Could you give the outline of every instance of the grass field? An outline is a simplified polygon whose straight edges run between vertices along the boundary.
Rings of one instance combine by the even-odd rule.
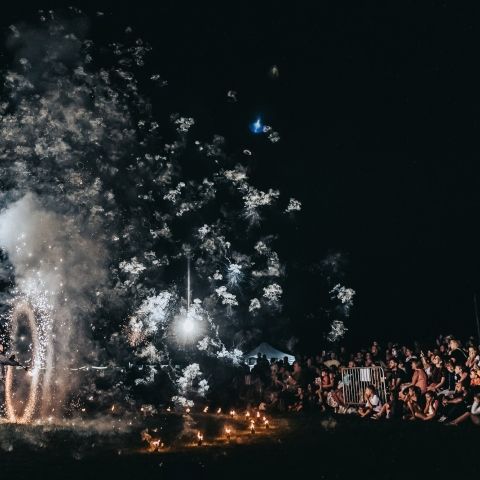
[[[149,429],[155,428],[166,444],[173,445],[155,453],[147,453],[140,437],[142,425],[112,430],[103,425],[95,429],[95,422],[80,428],[0,424],[0,452],[1,478],[97,479],[178,478],[198,479],[209,478],[297,478],[299,474],[306,478],[331,479],[359,479],[371,477],[378,479],[416,479],[425,475],[432,478],[477,478],[480,471],[479,449],[480,429],[467,425],[463,427],[447,427],[442,425],[411,422],[398,423],[365,421],[355,418],[336,418],[314,414],[273,419],[273,429],[251,435],[241,421],[234,428],[235,433],[229,444],[223,436],[222,431],[227,419],[210,416],[198,416],[195,421],[205,434],[205,443],[200,447],[187,439],[174,443],[181,430],[180,417],[149,419]]]

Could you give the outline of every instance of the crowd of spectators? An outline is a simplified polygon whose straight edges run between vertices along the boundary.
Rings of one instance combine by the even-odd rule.
[[[298,356],[293,364],[289,364],[287,358],[270,360],[259,354],[253,369],[245,366],[245,380],[240,393],[242,400],[250,404],[262,404],[281,411],[329,410],[341,414],[353,414],[372,419],[401,419],[411,421],[438,421],[453,426],[468,421],[480,426],[480,361],[479,348],[473,338],[463,343],[450,336],[439,336],[433,345],[423,349],[416,341],[412,346],[389,343],[383,346],[374,341],[369,348],[351,353],[342,345],[335,351],[325,351],[315,356]],[[382,367],[385,381],[375,385],[364,382],[362,386],[363,396],[356,404],[345,401],[345,368],[363,367]]]

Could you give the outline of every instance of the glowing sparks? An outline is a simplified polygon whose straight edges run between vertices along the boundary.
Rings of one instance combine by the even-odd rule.
[[[15,307],[11,314],[10,325],[12,342],[15,348],[17,337],[17,332],[19,328],[19,320],[21,316],[26,316],[28,327],[30,331],[32,350],[32,365],[30,387],[26,398],[19,398],[19,393],[15,391],[13,367],[8,367],[5,385],[5,400],[7,417],[10,422],[27,423],[31,421],[36,411],[38,399],[38,391],[40,379],[40,370],[42,362],[42,354],[44,351],[41,344],[42,338],[39,333],[34,312],[26,302],[20,302]],[[22,413],[19,413],[20,405],[24,405]]]
[[[334,342],[342,338],[345,334],[348,329],[347,328],[341,320],[333,320],[331,324],[331,329],[327,337],[327,338],[330,342]]]
[[[183,321],[182,325],[182,329],[183,333],[187,336],[191,336],[195,331],[195,325],[192,319],[188,317]]]
[[[243,274],[241,265],[234,263],[230,263],[227,269],[227,277],[228,285],[231,286],[238,286],[238,285],[241,281],[243,277]]]
[[[141,432],[141,437],[142,441],[147,443],[147,451],[152,453],[158,451],[160,451],[164,446],[164,444],[162,443],[160,438],[153,437],[148,431],[149,430],[145,430]]]

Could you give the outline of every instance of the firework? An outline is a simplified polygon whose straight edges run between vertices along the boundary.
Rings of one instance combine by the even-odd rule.
[[[112,42],[111,47],[96,45],[68,22],[43,20],[38,28],[12,27],[9,42],[15,57],[21,52],[21,61],[3,68],[0,135],[2,194],[0,201],[0,245],[12,274],[11,305],[26,301],[35,313],[36,342],[32,354],[32,396],[28,392],[22,400],[32,399],[32,408],[14,411],[15,418],[63,416],[74,395],[86,399],[95,386],[82,383],[67,372],[89,357],[99,359],[109,355],[109,364],[120,363],[125,357],[124,345],[128,344],[138,376],[129,383],[110,378],[112,386],[103,405],[111,405],[114,392],[118,398],[128,398],[131,386],[152,384],[159,372],[166,373],[177,391],[173,401],[184,408],[210,389],[203,373],[191,378],[201,354],[237,365],[243,353],[234,347],[233,336],[246,328],[241,316],[247,308],[257,316],[262,308],[279,308],[282,296],[280,259],[268,246],[262,254],[253,245],[269,242],[255,237],[259,231],[248,227],[266,220],[274,212],[281,192],[273,188],[258,189],[250,179],[252,151],[244,148],[237,163],[225,151],[226,139],[214,134],[209,141],[190,139],[199,121],[186,114],[164,112],[171,125],[163,132],[147,98],[143,97],[137,75],[150,49],[144,41],[127,39]],[[192,301],[189,281],[186,293],[177,267],[186,257],[191,259],[191,271],[203,296]],[[276,143],[279,134],[257,117],[249,128]],[[167,84],[157,72],[143,72],[157,87]],[[191,145],[198,158],[196,176],[190,176]],[[110,47],[113,55],[110,65],[99,65]],[[285,212],[299,211],[300,203],[291,199]],[[230,90],[227,99],[237,101],[237,93]],[[9,387],[10,399],[16,391],[14,380]],[[189,364],[183,354],[188,340]],[[247,271],[256,281],[244,282]],[[163,142],[172,132],[173,141]]]
[[[262,123],[260,117],[250,124],[250,129],[254,134],[262,133],[264,128]]]

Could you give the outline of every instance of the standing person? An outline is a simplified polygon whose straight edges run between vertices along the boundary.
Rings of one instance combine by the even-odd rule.
[[[390,375],[388,383],[390,391],[398,391],[401,384],[405,383],[406,379],[406,372],[398,367],[398,360],[393,356],[389,361]]]
[[[452,362],[448,361],[445,365],[444,375],[445,381],[441,388],[438,392],[439,395],[446,395],[448,396],[454,393],[455,389],[455,383],[456,383],[454,366]]]
[[[413,367],[412,362],[417,359],[412,348],[408,347],[403,347],[403,349],[405,357],[403,364],[408,378],[412,378],[413,371]]]
[[[413,370],[413,374],[411,383],[402,386],[404,394],[405,392],[405,388],[412,386],[417,387],[422,395],[427,391],[427,376],[425,372],[422,367],[422,363],[419,359],[414,359],[411,363]]]
[[[438,391],[442,390],[446,380],[446,370],[443,366],[443,361],[439,355],[433,355],[432,358],[433,367],[432,367],[430,376],[429,380],[430,382],[427,389],[430,391]]]
[[[456,365],[462,365],[466,362],[467,358],[467,353],[466,355],[465,351],[460,348],[460,342],[456,339],[452,338],[449,342],[449,349],[450,347],[449,357],[454,363]]]

